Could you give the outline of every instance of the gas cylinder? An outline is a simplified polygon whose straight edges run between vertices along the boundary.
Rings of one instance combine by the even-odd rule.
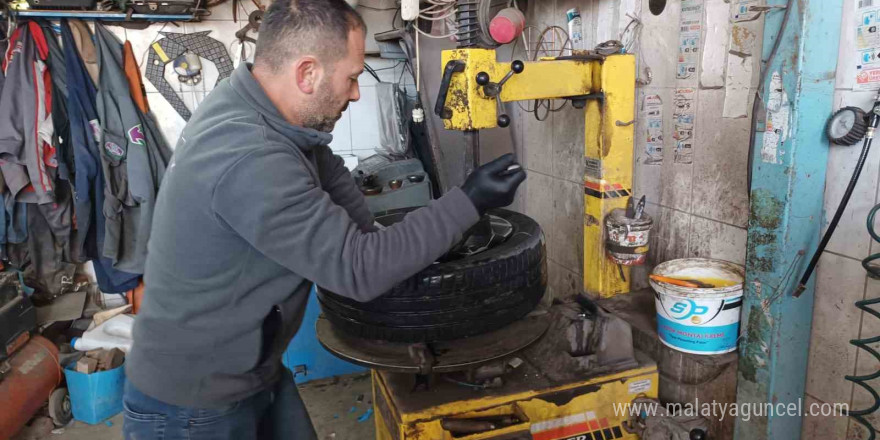
[[[34,336],[23,347],[8,360],[10,368],[0,380],[0,429],[0,439],[10,438],[20,430],[46,401],[54,389],[61,383],[63,375],[58,360],[58,350],[55,345],[48,340],[40,336]]]

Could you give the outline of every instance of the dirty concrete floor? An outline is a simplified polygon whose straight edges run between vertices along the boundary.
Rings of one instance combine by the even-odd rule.
[[[374,420],[371,412],[366,412],[372,405],[371,383],[369,374],[365,373],[324,380],[313,381],[300,386],[300,392],[317,431],[319,440],[365,440],[374,438]],[[122,438],[123,415],[119,413],[106,424],[92,426],[79,422],[60,430],[56,430],[57,434],[50,433],[51,426],[39,426],[47,420],[33,420],[31,426],[14,438],[14,440],[118,440]]]

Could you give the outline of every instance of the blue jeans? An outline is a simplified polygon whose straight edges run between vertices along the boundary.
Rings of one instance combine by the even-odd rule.
[[[285,370],[282,379],[273,387],[248,398],[222,408],[212,409],[189,408],[170,405],[145,395],[127,381],[124,396],[124,439],[129,440],[208,440],[239,440],[264,439],[317,440],[316,434],[289,370]]]

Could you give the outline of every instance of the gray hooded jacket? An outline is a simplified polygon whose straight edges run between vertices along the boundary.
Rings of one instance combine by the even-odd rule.
[[[331,135],[287,124],[243,63],[204,100],[182,132],[158,196],[146,267],[144,301],[135,322],[133,348],[126,361],[128,379],[142,392],[167,403],[190,407],[218,407],[262,391],[280,377],[282,353],[299,326],[312,283],[358,301],[370,301],[429,265],[448,250],[478,218],[477,211],[464,193],[458,188],[407,216],[406,220],[382,231],[375,230],[364,200],[342,160],[328,148]]]

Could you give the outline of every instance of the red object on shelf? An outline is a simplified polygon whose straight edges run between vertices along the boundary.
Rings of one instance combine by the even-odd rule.
[[[58,360],[58,349],[54,344],[41,336],[36,335],[7,361],[11,368],[5,374],[0,382],[0,401],[8,410],[0,411],[0,439],[10,438],[18,432],[43,405],[57,386],[61,383],[63,375]]]
[[[489,31],[491,37],[497,42],[501,44],[506,44],[511,42],[522,34],[525,27],[525,17],[522,12],[515,8],[505,8],[498,13],[490,22]]]

